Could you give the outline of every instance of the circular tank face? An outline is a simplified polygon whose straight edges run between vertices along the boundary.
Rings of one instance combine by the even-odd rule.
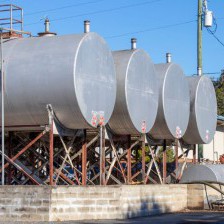
[[[159,105],[158,112],[155,124],[152,129],[150,133],[155,139],[172,139],[176,138],[178,139],[182,137],[186,130],[188,124],[189,118],[190,105],[189,88],[185,77],[181,68],[176,64],[170,63],[165,64],[161,64],[155,65],[159,81],[160,88],[159,97]]]
[[[191,103],[191,111],[189,124],[186,132],[183,138],[187,143],[192,144],[205,144],[211,142],[214,136],[216,130],[217,116],[217,104],[215,90],[212,81],[208,77],[203,76],[199,77],[188,77],[189,87],[190,87]]]
[[[155,72],[154,65],[150,58],[146,52],[142,50],[129,50],[125,51],[112,52],[113,53],[117,75],[117,97],[113,114],[109,122],[110,127],[115,133],[124,135],[125,134],[132,134],[147,133],[152,127],[155,121],[156,116],[158,107],[158,89],[156,76]]]
[[[19,128],[39,126],[48,124],[48,114],[46,108],[46,104],[51,104],[57,118],[61,124],[67,128],[74,129],[80,129],[94,127],[97,125],[100,119],[106,124],[111,116],[114,106],[116,95],[116,76],[112,54],[106,42],[98,35],[94,33],[81,34],[49,37],[27,38],[23,38],[9,41],[4,44],[3,55],[4,53],[5,83],[5,123],[8,128]]]
[[[90,125],[94,126],[93,116],[97,113],[97,117],[103,116],[105,125],[111,116],[114,107],[116,95],[116,81],[114,63],[111,52],[106,43],[102,38],[97,38],[97,41],[92,41],[92,36],[86,36],[82,41],[79,47],[74,68],[74,80],[76,95],[80,109],[85,119]]]

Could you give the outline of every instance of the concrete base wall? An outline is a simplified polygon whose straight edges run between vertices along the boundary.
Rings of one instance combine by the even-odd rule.
[[[104,219],[120,219],[157,214],[180,211],[186,209],[204,209],[204,189],[202,185],[182,185],[141,185],[133,186],[129,185],[115,186],[89,186],[85,187],[73,186],[57,186],[53,187],[47,186],[6,186],[0,187],[0,221],[56,221]]]

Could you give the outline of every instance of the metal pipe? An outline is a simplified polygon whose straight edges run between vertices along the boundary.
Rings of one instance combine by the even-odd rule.
[[[12,23],[13,18],[11,17],[13,16],[12,13],[12,5],[10,5],[10,30],[12,30],[13,26],[12,28],[13,21]]]
[[[163,184],[166,184],[167,170],[167,161],[166,146],[166,140],[164,140],[163,145]]]
[[[145,185],[145,162],[146,164],[145,159],[146,159],[145,156],[145,134],[143,134],[142,139],[142,180]]]
[[[105,131],[103,126],[100,126],[100,153],[99,151],[100,155],[100,185],[105,185]]]
[[[89,33],[90,31],[90,21],[89,20],[85,20],[84,23],[84,33]]]
[[[26,34],[31,36],[31,32],[27,32],[19,30],[17,30],[13,29],[14,32],[17,32],[22,34]],[[2,30],[10,31],[10,29],[1,27],[1,31]]]
[[[54,160],[53,155],[54,157],[53,152],[54,143],[53,140],[54,142],[53,129],[53,118],[50,119],[52,119],[50,124],[49,137],[49,170],[50,182],[50,186],[53,186],[54,185],[54,181],[53,177],[54,173],[53,160]]]
[[[7,143],[8,149],[8,155],[11,159],[12,157],[12,150],[13,152],[11,144],[12,140],[12,136],[13,132],[9,131],[8,134],[8,145]],[[13,172],[12,165],[9,165],[8,170],[8,175],[7,184],[10,185],[12,180]]]
[[[82,148],[82,185],[85,186],[86,186],[87,174],[87,147],[86,132],[86,128],[84,131],[84,136]]]
[[[3,47],[2,43],[3,45],[2,37],[3,33],[2,32],[2,28],[1,30],[1,40],[0,38],[1,44],[1,94],[2,92],[1,97],[2,104],[1,102],[2,111],[1,109],[2,123],[1,131],[2,135],[2,185],[4,185],[4,175],[5,171],[4,166],[4,159],[5,153],[4,151],[5,147],[4,142],[5,144],[5,135],[4,137],[5,131],[5,124],[4,107],[4,75],[3,58]]]
[[[175,163],[176,177],[178,177],[177,173],[178,165],[178,148],[179,144],[177,143],[179,143],[178,139],[175,139]]]
[[[131,49],[134,50],[137,48],[136,42],[137,44],[137,39],[135,38],[131,38]]]
[[[21,31],[25,30],[24,29],[24,28],[23,25],[24,27],[23,20],[24,22],[23,16],[24,18],[23,9],[21,9],[21,22],[22,20],[21,27]]]
[[[196,145],[193,145],[193,164],[196,164]]]
[[[50,28],[50,22],[48,18],[46,18],[45,21],[44,25],[45,23],[45,31],[46,33],[49,32]]]
[[[171,58],[172,60],[171,56],[171,53],[166,53],[166,63],[171,63]]]
[[[197,75],[200,76],[202,75],[202,68],[198,67],[197,70]]]
[[[131,184],[132,180],[131,179],[132,175],[131,168],[131,153],[132,149],[131,148],[131,137],[132,136],[128,135],[128,142],[127,157],[127,180],[128,184]]]

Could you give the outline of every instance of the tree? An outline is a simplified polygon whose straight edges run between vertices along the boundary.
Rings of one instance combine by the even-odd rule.
[[[218,106],[217,111],[218,115],[220,115],[224,116],[224,73],[222,70],[222,73],[220,77],[217,81],[213,81],[214,86],[215,88],[217,100],[217,108]]]
[[[169,148],[166,149],[167,163],[171,163],[174,162],[175,158],[174,150],[171,148],[173,147]],[[158,158],[161,162],[163,158],[163,148],[162,146],[159,150],[158,154]]]

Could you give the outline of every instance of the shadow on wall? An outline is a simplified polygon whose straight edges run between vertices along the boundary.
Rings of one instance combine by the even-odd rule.
[[[144,199],[140,200],[140,203],[136,201],[136,203],[132,202],[128,203],[128,204],[125,216],[126,216],[125,218],[129,219],[131,218],[148,216],[157,215],[165,213],[170,213],[171,211],[169,207],[166,204],[163,198],[163,203],[160,197],[156,202],[154,194],[153,195],[151,196],[150,196],[146,199]],[[157,202],[159,200],[162,202]]]

